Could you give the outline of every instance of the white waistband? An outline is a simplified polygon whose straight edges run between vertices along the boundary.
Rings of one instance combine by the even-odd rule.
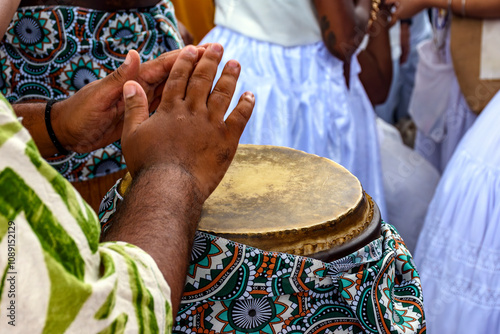
[[[260,40],[285,46],[295,46],[315,43],[322,40],[321,32],[315,10],[311,0],[216,0],[216,5],[215,24],[226,27],[247,36]]]

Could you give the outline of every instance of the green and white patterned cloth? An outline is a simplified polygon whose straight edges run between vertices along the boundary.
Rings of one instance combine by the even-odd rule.
[[[170,300],[170,289],[153,259],[141,249],[132,245],[120,242],[99,243],[100,229],[96,215],[66,180],[43,160],[27,130],[23,128],[5,98],[0,95],[0,323],[0,333],[124,333],[170,333],[173,321]]]

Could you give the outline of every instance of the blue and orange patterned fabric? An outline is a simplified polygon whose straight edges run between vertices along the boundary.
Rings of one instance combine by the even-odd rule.
[[[68,97],[87,84],[104,77],[116,70],[124,61],[129,50],[134,49],[138,51],[143,62],[157,57],[162,53],[176,49],[183,45],[177,26],[173,6],[169,0],[163,0],[157,6],[135,10],[118,11],[111,13],[78,7],[54,6],[20,7],[14,17],[0,46],[0,92],[12,103],[20,101],[33,100],[45,101],[51,99],[60,100]],[[90,153],[52,157],[48,162],[70,181],[82,181],[113,173],[126,167],[119,141]]]
[[[381,236],[364,247],[351,254],[333,262],[327,263],[314,259],[284,253],[270,252],[198,231],[195,237],[182,303],[174,324],[173,333],[253,333],[257,334],[270,333],[294,334],[301,333],[426,333],[426,328],[421,281],[411,255],[397,231],[390,224],[382,223]],[[101,204],[99,217],[103,234],[113,222],[112,217],[122,199],[117,189],[118,183],[108,193]]]

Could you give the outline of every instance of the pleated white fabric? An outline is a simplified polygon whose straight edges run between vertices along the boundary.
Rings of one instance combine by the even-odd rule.
[[[483,111],[474,124],[464,136],[448,164],[431,203],[417,247],[415,257],[422,279],[429,333],[500,333],[500,148],[500,132],[498,126],[500,122],[500,92],[495,97]]]
[[[444,114],[441,120],[442,124],[441,129],[435,131],[439,133],[441,138],[435,139],[432,135],[428,135],[418,129],[417,133],[415,145],[415,150],[424,157],[442,174],[461,139],[466,132],[474,123],[476,116],[470,109],[461,91],[455,75],[451,81],[448,103]]]
[[[217,26],[203,39],[202,43],[215,42],[221,43],[225,49],[222,65],[232,58],[238,60],[243,68],[230,109],[234,108],[241,94],[250,90],[256,95],[256,105],[252,116],[241,138],[240,143],[251,144],[286,146],[331,159],[344,166],[358,177],[367,193],[371,195],[380,206],[383,216],[385,212],[378,145],[372,107],[353,108],[353,100],[368,98],[359,89],[349,93],[343,75],[343,63],[331,55],[322,42],[294,47],[285,47],[247,37],[227,28]],[[356,106],[367,102],[357,101]]]
[[[223,26],[251,38],[263,41],[281,45],[286,47],[310,44],[322,41],[322,36],[320,27],[317,21],[317,14],[312,1],[280,0],[215,0],[216,5],[214,23],[218,26]]]
[[[462,93],[453,68],[450,47],[450,32],[447,28],[444,50],[439,50],[433,45],[434,41],[425,41],[418,46],[420,60],[417,68],[414,91],[410,103],[410,112],[418,128],[415,144],[415,150],[429,161],[440,173],[444,171],[458,144],[463,136],[474,123],[476,116],[470,109]],[[421,90],[424,93],[415,94]],[[418,115],[423,112],[426,116]],[[414,108],[419,105],[420,109]],[[441,116],[436,117],[437,113]]]

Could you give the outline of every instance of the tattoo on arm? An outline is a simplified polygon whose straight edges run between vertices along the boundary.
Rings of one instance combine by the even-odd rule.
[[[329,48],[333,48],[336,45],[337,41],[335,34],[333,32],[329,32],[327,40],[327,45]]]
[[[325,16],[324,15],[321,19],[320,26],[322,32],[325,33],[330,27],[330,23],[327,17]]]
[[[321,30],[324,36],[324,42],[326,46],[330,52],[331,53],[338,58],[340,58],[340,53],[336,50],[337,38],[335,34],[330,28],[331,25],[329,20],[327,16],[323,16],[320,21],[320,24]]]

